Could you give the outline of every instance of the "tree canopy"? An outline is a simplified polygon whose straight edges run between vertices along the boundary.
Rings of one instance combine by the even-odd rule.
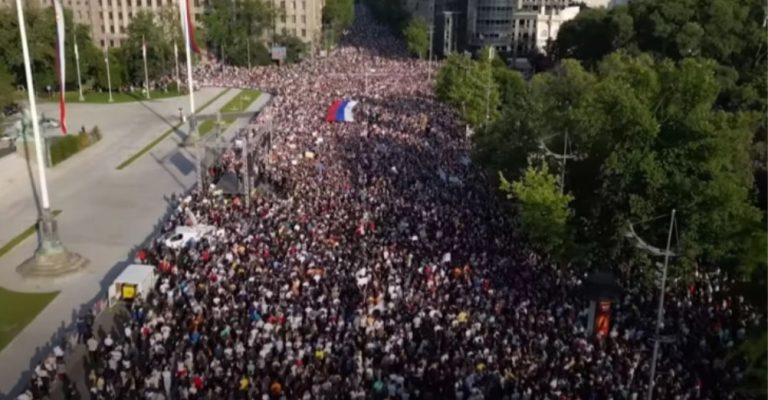
[[[422,18],[414,17],[416,18],[411,18],[403,30],[402,34],[408,48],[411,53],[419,58],[423,59],[427,57],[430,43],[429,34],[429,28],[426,22]]]
[[[630,3],[626,6],[604,9],[584,10],[575,19],[563,25],[554,44],[554,56],[559,59],[572,58],[582,61],[586,67],[592,68],[605,56],[619,49],[634,54],[641,52],[648,53],[657,58],[668,58],[676,61],[688,57],[700,57],[714,60],[718,65],[718,78],[721,84],[717,105],[730,110],[766,110],[766,56],[768,52],[768,42],[764,26],[766,18],[764,2],[756,0],[735,1],[723,0],[645,0]]]
[[[447,57],[437,74],[435,86],[435,91],[438,98],[457,109],[465,122],[473,126],[479,126],[486,122],[486,114],[492,120],[497,116],[500,103],[500,91],[499,86],[494,77],[493,71],[494,67],[491,61],[487,59],[476,61],[462,54],[452,54]]]
[[[55,73],[55,55],[56,33],[54,14],[52,7],[42,8],[30,6],[25,8],[25,20],[34,82],[38,90],[48,85],[55,85],[57,81]],[[88,27],[73,22],[71,10],[65,9],[66,59],[66,68],[68,72],[66,78],[66,85],[71,88],[76,87],[75,61],[73,49],[73,41],[76,36],[79,49],[82,76],[85,85],[94,76],[97,69],[103,65],[98,50],[92,42]],[[0,8],[0,65],[4,66],[11,75],[12,85],[26,85],[23,62],[18,21],[15,8]]]
[[[521,220],[521,226],[525,237],[547,255],[561,255],[565,245],[570,211],[568,207],[573,198],[568,194],[561,193],[555,178],[544,164],[541,168],[528,167],[519,180],[511,183],[500,173],[500,189],[507,194],[508,198],[515,201]]]
[[[525,178],[531,163],[543,158],[552,160],[542,148],[563,149],[565,132],[569,134],[568,153],[580,156],[567,163],[565,187],[573,197],[571,226],[576,244],[596,257],[615,261],[641,261],[643,257],[624,236],[629,222],[639,223],[667,214],[675,207],[678,211],[679,233],[678,240],[684,266],[711,263],[736,266],[746,273],[756,266],[739,256],[748,252],[750,246],[765,249],[764,237],[754,236],[762,216],[753,204],[753,178],[750,171],[750,153],[752,133],[760,120],[755,113],[721,110],[715,105],[721,91],[716,62],[699,58],[687,58],[679,61],[657,60],[647,55],[634,56],[624,53],[615,53],[605,57],[591,73],[575,61],[565,61],[552,71],[537,75],[522,88],[516,89],[515,107],[504,107],[499,118],[490,128],[476,135],[476,157],[488,168],[502,172],[513,180]],[[665,228],[640,223],[638,233],[649,243],[664,243]]]
[[[207,48],[222,61],[230,65],[247,66],[249,62],[249,54],[252,64],[270,63],[268,52],[261,38],[265,32],[273,30],[274,22],[279,13],[270,3],[263,0],[241,0],[237,1],[223,0],[212,0],[203,19],[205,29]]]

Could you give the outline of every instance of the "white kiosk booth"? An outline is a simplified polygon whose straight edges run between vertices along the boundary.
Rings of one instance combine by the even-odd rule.
[[[126,267],[123,271],[110,285],[108,291],[108,301],[110,308],[122,300],[132,300],[136,298],[146,299],[149,293],[154,287],[157,277],[154,266],[150,265],[133,264]]]

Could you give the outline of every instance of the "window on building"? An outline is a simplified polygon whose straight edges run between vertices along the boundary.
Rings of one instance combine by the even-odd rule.
[[[132,6],[132,0],[126,0],[127,2],[127,6],[130,7]]]
[[[101,26],[101,33],[105,33],[105,27],[103,26]]]
[[[123,15],[122,12],[118,12],[118,19],[121,20],[123,19]]]
[[[107,0],[107,5],[111,7],[112,5],[112,0]]]
[[[296,3],[294,0],[292,3],[292,7],[294,10],[298,7],[296,7]]]
[[[115,45],[115,44],[114,40],[110,39],[110,47],[114,47]]]
[[[296,15],[292,15],[292,18],[291,19],[293,24],[297,23],[296,22]]]
[[[284,23],[286,22],[286,17],[285,15],[281,15],[281,22]]]
[[[286,8],[286,3],[285,1],[281,1],[281,8],[284,9]]]
[[[302,29],[301,32],[301,36],[304,38],[306,38],[306,29]]]
[[[142,5],[142,0],[135,0],[138,2],[136,3],[138,7],[141,7]]]
[[[100,40],[100,44],[103,49],[105,46],[105,42],[104,40]]]
[[[120,7],[122,5],[121,0],[117,0],[117,6]]]
[[[306,15],[302,15],[301,18],[301,22],[304,24],[306,24]]]
[[[114,34],[115,32],[114,26],[110,26],[110,33]]]
[[[306,8],[306,1],[303,1],[301,2],[302,6],[302,10],[305,10]]]
[[[108,19],[111,20],[113,19],[113,14],[110,10],[110,12],[108,12]]]
[[[195,0],[194,3],[195,7],[200,7],[200,0]]]
[[[152,0],[147,0],[147,6],[150,7],[152,6]]]

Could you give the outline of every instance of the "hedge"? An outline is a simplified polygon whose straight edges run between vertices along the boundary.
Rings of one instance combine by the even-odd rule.
[[[51,139],[49,146],[51,166],[55,166],[78,152],[92,145],[101,139],[101,134],[98,127],[94,127],[90,132],[82,131],[77,134],[72,134],[65,136]]]

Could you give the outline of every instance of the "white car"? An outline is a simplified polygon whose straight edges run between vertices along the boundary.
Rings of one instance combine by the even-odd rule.
[[[174,231],[167,234],[164,240],[164,244],[171,249],[178,249],[187,245],[190,241],[197,242],[204,237],[212,235],[215,229],[213,226],[199,224],[201,225],[189,226],[179,226]]]

